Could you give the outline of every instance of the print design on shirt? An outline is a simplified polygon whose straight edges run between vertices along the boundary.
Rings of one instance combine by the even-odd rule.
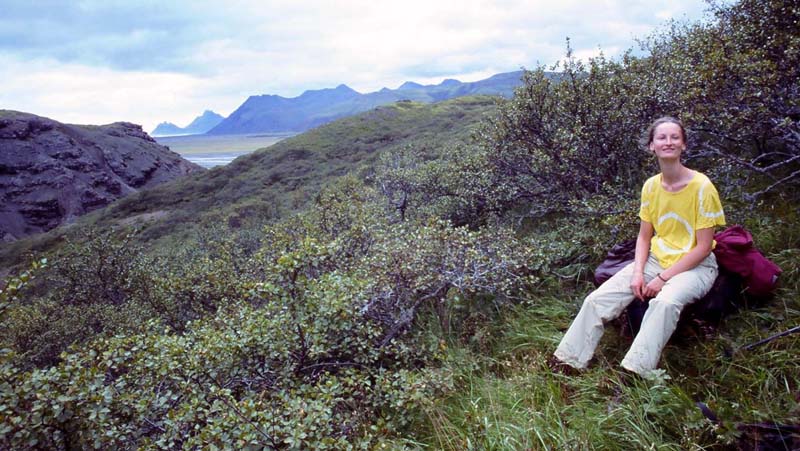
[[[649,196],[652,192],[652,180],[649,180],[645,183],[644,190]],[[640,208],[644,209],[650,205],[650,201],[648,200],[643,202],[642,202]]]
[[[703,184],[700,189],[698,193],[699,206],[699,210],[700,214],[706,217],[711,218],[715,218],[723,215],[724,211],[721,209],[716,212],[707,212],[704,207],[704,201],[703,203],[704,195],[704,191],[706,187],[711,185],[710,181]]]
[[[665,254],[682,254],[689,251],[693,242],[694,230],[688,221],[674,212],[668,212],[660,217],[658,223],[659,226],[667,220],[671,219],[679,222],[684,225],[688,234],[688,240],[685,246],[680,249],[676,249],[666,244],[661,237],[656,237],[656,241],[658,245]]]

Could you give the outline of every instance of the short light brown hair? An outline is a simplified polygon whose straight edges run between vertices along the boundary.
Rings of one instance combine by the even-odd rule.
[[[688,142],[687,141],[687,134],[684,126],[682,122],[678,119],[674,117],[670,116],[664,116],[655,120],[648,128],[646,134],[646,142],[644,142],[645,147],[648,147],[652,142],[654,138],[654,134],[657,127],[665,123],[671,123],[675,124],[679,126],[684,143]]]

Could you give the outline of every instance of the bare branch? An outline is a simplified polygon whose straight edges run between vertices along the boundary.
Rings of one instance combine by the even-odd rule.
[[[794,178],[800,177],[800,168],[789,175],[777,181],[771,185],[764,189],[757,192],[751,193],[746,195],[748,200],[753,200],[766,193],[770,191],[779,185],[788,181]]]
[[[700,146],[712,154],[732,161],[741,166],[745,167],[754,172],[776,179],[776,178],[771,172],[779,168],[800,160],[800,154],[792,156],[791,158],[775,163],[769,166],[761,167],[754,164],[758,159],[749,161],[728,153],[722,151],[717,147],[708,143],[704,143]]]
[[[301,372],[305,372],[316,368],[337,367],[365,367],[365,365],[355,362],[320,362],[322,363],[317,363],[306,366],[301,368]]]
[[[427,300],[443,296],[450,287],[450,283],[445,283],[433,292],[420,298],[410,307],[403,310],[399,318],[379,343],[378,348],[381,348],[385,346],[401,332],[411,324],[415,316],[416,310],[421,303]]]

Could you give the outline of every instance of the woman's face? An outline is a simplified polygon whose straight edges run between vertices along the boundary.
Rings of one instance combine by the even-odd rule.
[[[649,147],[659,159],[674,159],[679,158],[681,153],[686,147],[681,129],[678,124],[668,122],[658,125],[654,131],[652,140]]]

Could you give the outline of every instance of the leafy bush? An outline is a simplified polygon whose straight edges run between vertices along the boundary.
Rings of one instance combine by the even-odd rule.
[[[553,212],[617,214],[619,203],[636,198],[644,178],[656,171],[654,158],[643,151],[639,136],[654,119],[665,114],[683,118],[690,131],[691,151],[686,154],[696,168],[709,171],[724,191],[734,195],[745,186],[749,198],[779,189],[791,195],[800,175],[800,91],[796,82],[800,76],[800,11],[795,2],[776,0],[744,0],[732,5],[712,4],[714,20],[690,25],[676,25],[642,42],[647,55],[638,58],[630,51],[617,61],[600,56],[585,62],[574,59],[568,46],[566,60],[549,69],[560,71],[557,79],[542,67],[525,73],[523,84],[509,101],[500,104],[496,114],[479,127],[475,148],[463,147],[443,157],[444,167],[437,163],[396,166],[404,157],[386,160],[379,181],[394,203],[412,193],[458,200],[466,213],[490,212],[503,214],[510,209],[524,209],[534,218]]]
[[[0,367],[2,374],[2,446],[14,448],[83,449],[172,449],[233,446],[240,449],[346,449],[363,439],[367,443],[400,427],[409,419],[405,409],[437,388],[430,375],[402,370],[402,356],[412,354],[419,361],[419,349],[394,347],[376,348],[371,345],[375,334],[369,324],[358,324],[348,301],[360,288],[355,280],[327,278],[324,293],[318,290],[307,295],[305,306],[291,312],[277,301],[257,310],[244,305],[234,311],[191,325],[185,334],[163,334],[157,327],[144,334],[103,340],[78,353],[69,355],[59,366],[24,374],[6,359]],[[377,435],[365,427],[371,423],[380,431]]]
[[[800,9],[796,2],[783,0],[742,0],[733,4],[711,3],[714,21],[673,27],[649,40],[646,46],[652,56],[648,57],[654,74],[659,74],[659,83],[674,100],[690,126],[705,136],[700,145],[703,154],[716,157],[724,167],[718,173],[729,184],[745,188],[752,197],[780,188],[786,192],[797,186],[800,175],[800,90],[797,83],[800,73]]]
[[[28,268],[16,276],[8,277],[0,290],[0,314],[4,313],[7,308],[14,302],[18,301],[24,292],[26,287],[34,280],[38,272],[47,266],[47,258],[33,261]]]
[[[447,221],[433,220],[428,224],[392,223],[380,214],[377,193],[350,176],[323,191],[307,214],[264,228],[262,249],[249,258],[229,249],[224,239],[190,259],[193,273],[165,273],[160,266],[150,267],[147,288],[133,292],[119,290],[137,284],[116,282],[96,291],[97,301],[80,303],[86,309],[145,306],[157,315],[138,331],[131,326],[123,335],[80,342],[55,366],[24,373],[24,359],[7,353],[2,369],[7,385],[3,387],[4,446],[18,447],[173,448],[234,443],[243,448],[334,449],[373,444],[406,426],[418,412],[414,406],[431,397],[448,379],[436,371],[440,342],[426,340],[413,325],[420,316],[433,315],[446,332],[460,299],[481,293],[498,304],[537,279],[526,267],[532,249],[516,241],[510,230],[453,228]],[[168,328],[176,312],[164,307],[197,308],[204,314],[182,316],[175,329]],[[81,254],[64,267],[72,269],[96,261]],[[67,278],[65,293],[85,292],[76,279]],[[53,311],[42,311],[32,317],[43,323]],[[104,241],[103,252],[124,249]],[[62,316],[65,322],[86,325],[74,316]],[[148,314],[141,312],[131,317],[142,319]],[[87,254],[100,251],[89,245]]]
[[[17,351],[17,357],[27,365],[44,366],[58,363],[60,354],[73,344],[78,344],[98,336],[139,331],[144,320],[153,319],[180,331],[186,322],[214,312],[229,301],[245,299],[250,285],[245,282],[253,271],[242,271],[237,243],[217,241],[213,249],[196,249],[171,254],[169,258],[147,257],[141,246],[134,243],[130,234],[118,239],[112,231],[101,233],[89,231],[84,242],[68,244],[60,254],[52,258],[45,268],[35,262],[34,274],[40,274],[35,285],[25,291],[25,296],[14,296],[3,303],[5,312],[0,322],[2,345]],[[12,280],[3,295],[10,296],[30,280],[29,270],[16,281]]]
[[[234,447],[244,449],[337,449],[428,445],[451,449],[549,448],[574,447],[696,449],[730,446],[737,441],[734,421],[797,422],[797,339],[772,344],[767,352],[729,359],[724,352],[797,320],[796,146],[797,5],[776,0],[744,0],[729,6],[713,6],[715,20],[697,25],[678,25],[646,42],[650,55],[578,62],[568,54],[557,80],[540,68],[526,74],[523,88],[469,139],[453,126],[460,110],[489,111],[489,99],[471,99],[431,106],[403,103],[318,129],[231,165],[236,177],[222,170],[122,202],[115,211],[146,211],[141,202],[174,206],[173,223],[146,228],[154,237],[169,232],[195,208],[221,227],[172,235],[172,245],[158,256],[104,234],[55,258],[44,268],[31,268],[38,279],[53,279],[50,289],[23,286],[31,275],[13,278],[1,295],[3,347],[0,363],[0,449],[181,449]],[[786,272],[779,302],[729,320],[719,337],[665,355],[663,377],[654,384],[624,382],[609,362],[618,362],[623,344],[612,333],[600,347],[596,366],[577,378],[550,373],[544,364],[588,289],[589,270],[611,243],[634,233],[639,186],[656,168],[636,137],[656,115],[680,113],[692,129],[694,167],[714,171],[722,186],[742,180],[744,192],[770,194],[770,206],[732,198],[731,218],[743,218]],[[712,425],[696,411],[692,399],[703,399],[726,419]],[[367,162],[357,173],[321,187],[325,179],[343,174],[358,161]],[[300,208],[303,212],[277,221],[275,217]],[[288,194],[261,188],[265,181]]]

